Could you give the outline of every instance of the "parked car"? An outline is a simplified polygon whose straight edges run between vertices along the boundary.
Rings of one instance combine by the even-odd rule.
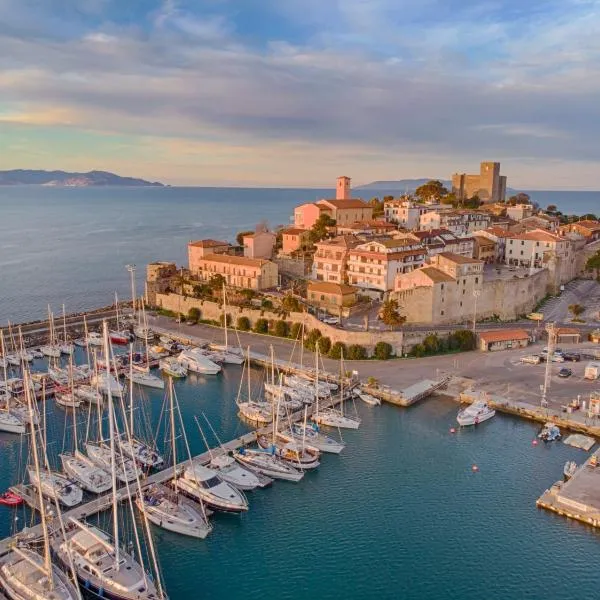
[[[562,349],[558,347],[554,349],[554,354],[562,354]],[[544,355],[547,355],[548,353],[548,347],[544,347],[544,348],[541,353]]]
[[[562,355],[566,362],[567,361],[574,362],[579,362],[581,359],[581,355],[576,353],[566,353]]]
[[[521,358],[520,360],[522,363],[533,364],[539,364],[541,361],[541,357],[538,355],[529,355]]]
[[[572,370],[568,368],[561,368],[559,372],[558,373],[558,377],[565,378],[567,378],[571,376],[572,374]]]
[[[322,323],[323,322],[330,325],[338,325],[340,321],[339,322],[339,318],[331,316],[329,317],[325,317],[322,319]]]

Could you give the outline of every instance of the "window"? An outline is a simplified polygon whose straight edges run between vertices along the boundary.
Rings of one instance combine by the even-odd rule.
[[[440,314],[443,316],[444,314],[444,309],[443,311],[442,309]]]
[[[442,283],[441,286],[441,290],[444,290],[444,283]]]
[[[477,285],[478,281],[478,277],[475,278],[475,282]]]
[[[463,302],[461,300],[460,304],[461,308],[463,306]]]

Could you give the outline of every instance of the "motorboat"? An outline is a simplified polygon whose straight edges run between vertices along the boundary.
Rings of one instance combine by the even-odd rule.
[[[167,375],[177,378],[181,378],[187,376],[187,369],[184,364],[183,364],[174,358],[164,358],[159,361],[159,368]]]
[[[79,408],[81,404],[82,400],[75,395],[74,393],[70,392],[56,392],[54,396],[56,404],[68,408]]]
[[[218,374],[222,368],[196,349],[191,349],[189,350],[185,350],[179,354],[177,358],[179,362],[185,366],[190,371],[201,374]]]
[[[361,421],[358,417],[347,416],[332,408],[329,408],[315,413],[312,417],[313,421],[319,425],[322,425],[336,428],[357,429],[360,427]]]
[[[81,401],[96,405],[101,405],[103,401],[103,397],[101,393],[92,386],[85,384],[79,384],[74,387],[74,391],[75,397],[80,399]]]
[[[318,425],[314,424],[310,425],[305,425],[294,423],[286,430],[279,433],[280,437],[289,441],[293,439],[297,441],[303,441],[322,452],[338,454],[344,449],[345,445],[328,436],[320,432]]]
[[[316,382],[296,375],[284,375],[284,382],[289,388],[302,390],[313,396],[317,390],[321,398],[326,398],[330,396],[332,391],[329,385],[324,382],[320,381],[316,385]]]
[[[57,566],[51,562],[49,572],[43,556],[27,547],[18,546],[11,549],[0,559],[0,587],[9,600],[76,600],[82,597],[67,575]]]
[[[249,401],[247,402],[239,402],[238,407],[241,415],[250,421],[259,425],[265,425],[271,423],[273,420],[273,408],[270,404],[262,402]]]
[[[119,447],[122,453],[144,468],[160,468],[164,463],[164,459],[154,448],[135,438],[129,439],[121,439],[119,442]]]
[[[242,365],[245,360],[243,356],[231,351],[231,349],[213,349],[212,352],[216,356],[218,356],[219,361],[225,364]]]
[[[302,387],[295,387],[295,388],[285,385],[275,384],[266,382],[264,385],[264,389],[267,394],[273,398],[292,405],[297,405],[300,409],[303,404],[312,404],[315,397],[314,390],[310,390]]]
[[[0,409],[0,432],[19,434],[25,433],[26,429],[25,421],[21,419],[18,415],[14,414],[7,409]]]
[[[39,348],[33,348],[28,350],[30,352],[34,359],[40,359],[44,357],[44,355]],[[0,358],[0,367],[2,367],[2,363]]]
[[[86,445],[86,452],[90,459],[99,467],[105,470],[111,470],[111,451],[109,447],[103,443],[94,443],[88,442]],[[115,467],[116,477],[123,483],[133,482],[139,474],[140,476],[140,471],[132,460],[118,455]]]
[[[145,573],[143,567],[124,549],[115,547],[113,540],[103,531],[96,527],[71,518],[65,524],[65,538],[58,531],[51,543],[53,551],[65,568],[72,564],[76,572],[80,587],[93,597],[111,600],[159,600],[163,598],[158,592],[151,576]]]
[[[495,414],[495,410],[489,406],[488,401],[482,398],[482,399],[477,400],[465,408],[459,411],[457,417],[457,421],[460,426],[468,426],[475,425],[492,418]]]
[[[247,491],[252,490],[260,486],[260,482],[257,476],[250,471],[244,468],[231,456],[227,454],[222,454],[212,458],[207,467],[217,472],[223,480],[241,490]]]
[[[59,344],[46,344],[48,345],[40,346],[40,350],[44,356],[54,358],[60,358],[61,354],[61,350]]]
[[[134,327],[134,331],[135,337],[141,340],[146,341],[152,341],[155,337],[155,333],[147,326],[141,325]]]
[[[18,354],[14,353],[12,354],[6,354],[5,358],[8,364],[15,367],[20,367],[22,361],[21,357]]]
[[[368,405],[371,406],[380,406],[382,401],[378,398],[374,396],[364,392],[358,392],[357,396],[364,402]]]
[[[61,454],[60,457],[64,472],[71,478],[75,480],[84,490],[96,494],[100,494],[105,492],[111,488],[111,475],[103,469],[98,467],[92,460],[77,450],[73,454]]]
[[[161,484],[153,484],[142,491],[141,495],[136,498],[136,504],[139,510],[145,513],[149,521],[162,528],[173,532],[192,537],[203,539],[211,532],[212,528],[205,515],[202,506],[187,500]]]
[[[538,438],[543,440],[545,442],[549,442],[556,441],[560,440],[562,436],[560,430],[558,426],[551,422],[547,422],[542,429],[538,435]]]
[[[91,385],[97,387],[98,390],[105,395],[109,394],[115,397],[120,397],[124,389],[123,385],[111,374],[107,370],[91,377]]]
[[[49,366],[48,371],[48,376],[56,383],[60,385],[67,385],[71,379],[75,382],[83,381],[90,377],[91,373],[89,365],[85,364],[83,365],[73,366],[72,368],[66,367]]]
[[[9,506],[19,506],[24,503],[24,499],[17,494],[9,490],[9,491],[0,494],[0,505]]]
[[[248,510],[248,502],[243,492],[224,480],[212,469],[194,463],[186,467],[182,477],[177,479],[177,486],[185,493],[203,502],[208,506],[218,511],[240,513]]]
[[[280,458],[274,454],[261,449],[250,449],[242,447],[234,453],[234,458],[244,466],[256,472],[274,479],[278,479],[296,482],[300,481],[304,477],[304,472],[293,467],[286,463]]]
[[[87,336],[86,341],[88,346],[101,346],[103,345],[103,341],[102,336],[100,333],[96,332],[89,332]]]
[[[567,461],[564,466],[563,471],[564,476],[565,480],[567,480],[571,478],[575,473],[577,469],[577,464],[573,461]]]
[[[125,377],[134,383],[141,386],[149,387],[157,389],[165,389],[165,383],[163,379],[157,376],[147,373],[133,371],[125,373]]]
[[[18,401],[14,401],[9,410],[15,416],[23,423],[27,426],[31,421],[35,425],[39,425],[40,421],[40,415],[39,410],[37,406],[33,406],[31,412],[26,405]]]
[[[320,453],[317,449],[307,445],[301,445],[295,440],[287,441],[276,436],[275,440],[270,435],[259,435],[257,441],[259,446],[277,456],[290,466],[302,470],[309,470],[317,468],[320,464],[319,458]]]
[[[72,507],[81,503],[83,498],[83,492],[81,488],[70,479],[62,474],[45,469],[40,470],[39,477],[34,468],[29,467],[28,472],[29,480],[35,488],[41,487],[42,494],[47,498],[53,501],[58,500],[63,506]]]
[[[110,342],[116,345],[126,345],[130,343],[131,339],[129,332],[124,330],[120,331],[113,330],[109,332],[109,336]]]
[[[73,341],[74,345],[83,348],[87,347],[88,344],[86,339],[82,338],[78,338]]]

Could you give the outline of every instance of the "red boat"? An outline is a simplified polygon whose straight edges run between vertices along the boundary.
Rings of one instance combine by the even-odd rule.
[[[109,334],[110,341],[114,344],[119,345],[126,345],[130,343],[130,337],[128,333],[124,331],[111,331]]]
[[[10,491],[8,491],[0,495],[0,504],[7,506],[17,506],[22,504],[25,500],[20,496]]]

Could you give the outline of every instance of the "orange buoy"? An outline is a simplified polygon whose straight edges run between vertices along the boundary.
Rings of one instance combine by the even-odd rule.
[[[473,472],[477,472],[479,471],[479,467],[475,464],[473,464],[471,468]]]
[[[452,434],[456,433],[456,429],[453,427],[451,428],[449,429],[451,430],[449,430],[451,434]]]

